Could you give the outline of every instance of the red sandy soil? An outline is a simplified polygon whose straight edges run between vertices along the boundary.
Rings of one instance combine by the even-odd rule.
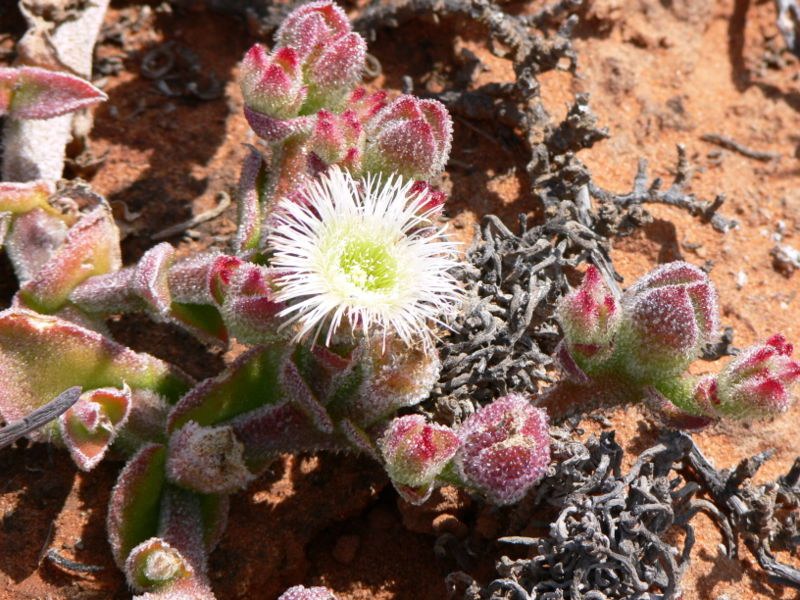
[[[770,254],[776,232],[783,231],[784,242],[800,247],[800,166],[796,157],[800,140],[798,62],[784,53],[780,69],[773,61],[783,43],[777,31],[773,3],[742,0],[594,0],[578,32],[579,78],[558,72],[542,76],[543,96],[553,116],[562,117],[576,92],[590,92],[592,107],[612,137],[580,155],[603,188],[629,190],[639,156],[649,159],[653,174],[670,181],[678,143],[685,144],[696,171],[692,189],[699,197],[728,196],[722,212],[739,220],[742,227],[723,236],[677,209],[653,206],[654,223],[615,244],[613,260],[628,283],[661,262],[682,259],[699,264],[712,261],[711,277],[721,292],[724,324],[734,326],[739,347],[779,331],[800,342],[800,276],[776,271]],[[487,557],[472,572],[485,582],[498,549],[487,542],[495,522],[492,513],[448,489],[417,510],[399,503],[379,468],[364,460],[335,456],[287,458],[234,499],[228,532],[211,559],[211,578],[219,598],[275,599],[290,584],[326,584],[343,599],[425,600],[446,598],[443,576],[457,566],[434,556],[435,531],[468,535],[464,522],[478,522],[472,541]],[[95,172],[82,171],[96,190],[141,216],[126,223],[125,260],[134,261],[151,245],[150,234],[214,206],[218,192],[231,192],[246,143],[257,143],[241,115],[242,102],[235,82],[237,61],[253,40],[238,21],[203,12],[143,15],[140,4],[116,3],[106,19],[110,26],[121,26],[127,40],[123,49],[107,40],[99,49],[100,57],[124,56],[124,70],[103,82],[111,100],[97,111],[90,152],[104,159]],[[87,475],[77,473],[65,452],[41,445],[0,451],[0,598],[105,599],[131,596],[110,557],[104,533],[105,506],[119,466],[108,461]],[[517,213],[537,211],[527,191],[523,157],[512,155],[488,128],[480,134],[457,121],[453,157],[457,163],[445,176],[454,228],[466,240],[480,215],[495,211],[512,223]],[[419,88],[437,89],[440,74],[466,46],[489,66],[478,82],[511,80],[510,62],[488,53],[482,29],[462,23],[446,23],[440,28],[417,24],[381,33],[370,49],[383,64],[385,74],[370,84],[399,89],[401,75],[410,74]],[[722,536],[702,514],[696,521],[698,541],[683,586],[685,600],[798,599],[800,594],[768,585],[744,547],[742,560],[727,559],[718,548]],[[696,437],[718,467],[730,467],[742,458],[771,447],[777,452],[759,474],[759,482],[785,473],[799,451],[800,402],[788,415],[774,422],[715,426]],[[224,99],[204,103],[162,97],[139,72],[140,53],[165,40],[175,40],[198,53],[205,68],[227,82]],[[219,371],[225,359],[173,329],[128,317],[113,326],[116,336],[135,348],[177,362],[197,378]],[[633,453],[652,443],[657,434],[635,407],[608,413],[619,438]],[[197,238],[170,239],[183,252],[225,245],[235,226],[235,209],[197,229]],[[780,160],[761,163],[700,140],[706,132],[726,135],[749,147],[781,154]],[[41,557],[50,548],[66,558],[102,568],[101,572],[83,574],[59,568]],[[0,289],[10,298],[7,264],[0,267]],[[526,11],[544,5],[538,1],[512,5]],[[780,558],[800,567],[800,559],[783,554]]]

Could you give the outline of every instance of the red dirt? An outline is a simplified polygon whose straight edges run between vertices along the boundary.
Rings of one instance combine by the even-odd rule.
[[[629,190],[639,156],[648,158],[654,175],[670,180],[677,143],[684,143],[697,172],[691,189],[701,198],[726,193],[723,212],[740,220],[742,227],[723,236],[677,209],[651,207],[655,222],[615,244],[613,259],[628,283],[660,262],[683,258],[697,264],[713,260],[711,275],[723,300],[723,324],[734,326],[739,347],[781,331],[791,340],[800,341],[800,274],[785,276],[774,269],[770,252],[781,221],[785,242],[800,247],[800,170],[796,156],[800,142],[798,62],[785,54],[786,66],[769,68],[770,48],[780,47],[773,3],[742,0],[594,0],[578,33],[579,79],[555,71],[540,78],[550,113],[562,117],[576,92],[590,92],[592,107],[612,137],[580,155],[602,187]],[[350,457],[289,457],[234,500],[228,532],[211,559],[211,578],[219,598],[275,598],[284,588],[298,583],[330,585],[342,599],[445,599],[443,575],[457,567],[434,558],[434,530],[463,535],[462,520],[478,520],[476,544],[494,536],[492,511],[478,510],[461,496],[437,497],[439,504],[417,509],[401,506],[377,467]],[[151,243],[150,234],[213,206],[217,193],[232,190],[246,143],[257,143],[241,115],[241,101],[235,81],[236,64],[252,40],[237,21],[202,11],[177,15],[152,13],[136,32],[125,26],[127,56],[122,72],[106,80],[110,101],[97,111],[91,139],[92,154],[106,157],[90,180],[96,191],[142,215],[129,223],[124,259],[134,261]],[[104,463],[88,476],[76,473],[65,452],[40,446],[0,450],[0,598],[104,599],[129,597],[123,578],[113,565],[104,536],[105,507],[119,464]],[[445,178],[455,230],[465,241],[479,215],[495,211],[512,223],[517,212],[535,212],[520,157],[508,152],[489,130],[480,134],[457,120],[453,159],[476,168],[451,168]],[[476,53],[488,67],[477,83],[511,80],[510,62],[488,53],[481,28],[444,23],[440,34],[429,24],[383,32],[370,49],[382,62],[385,74],[373,83],[399,89],[401,75],[411,74],[419,87],[437,88],[439,74],[464,47]],[[714,599],[723,594],[753,600],[799,598],[797,593],[770,586],[754,568],[744,548],[742,561],[726,559],[717,548],[722,538],[710,521],[700,515],[691,567],[683,582],[684,600]],[[718,467],[730,467],[744,457],[773,446],[777,454],[758,474],[761,481],[785,472],[799,451],[800,403],[781,420],[751,425],[717,425],[696,438]],[[140,52],[163,40],[175,40],[198,53],[204,66],[226,82],[224,99],[204,103],[164,98],[139,73]],[[224,359],[172,329],[126,318],[114,326],[115,335],[136,348],[175,361],[199,378],[219,369]],[[609,413],[619,438],[634,452],[656,438],[641,412],[628,407]],[[221,217],[197,228],[197,240],[172,238],[182,252],[223,246],[234,229],[235,213],[231,208]],[[699,140],[702,134],[713,132],[728,136],[749,147],[781,154],[781,160],[763,164]],[[80,574],[64,571],[40,558],[46,548],[55,548],[63,557],[104,568],[100,573]],[[106,20],[113,25],[142,14],[134,3],[114,7]],[[0,265],[0,291],[6,300],[13,291],[7,266]],[[125,53],[108,41],[99,48],[100,57]],[[491,560],[477,567],[476,575],[485,582]],[[538,0],[521,7],[530,11],[544,4]],[[798,557],[780,556],[799,567]]]

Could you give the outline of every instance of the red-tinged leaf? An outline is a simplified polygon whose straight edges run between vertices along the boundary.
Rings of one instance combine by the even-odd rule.
[[[192,304],[198,304],[221,305],[227,293],[228,288],[236,271],[244,264],[243,260],[235,256],[231,256],[218,253],[203,253],[175,263],[169,270],[168,279],[169,289],[174,302]]]
[[[314,121],[310,116],[302,116],[284,119],[275,118],[245,106],[244,115],[250,126],[258,136],[271,143],[283,142],[292,137],[306,137],[312,133]]]
[[[83,216],[68,232],[65,241],[51,256],[34,277],[20,289],[20,297],[27,306],[46,313],[55,311],[64,304],[75,287],[93,275],[98,275],[117,270],[121,265],[121,259],[119,243],[119,233],[109,210],[102,205]]]
[[[325,409],[320,403],[314,393],[300,374],[295,364],[288,358],[283,361],[280,371],[280,383],[288,400],[295,402],[309,416],[315,427],[325,434],[332,434],[334,427],[333,422]]]
[[[118,480],[111,493],[107,521],[109,540],[114,558],[118,566],[124,570],[127,558],[135,547],[158,534],[160,506],[162,495],[166,481],[165,474],[166,449],[161,445],[153,444],[144,447],[129,461],[120,474]]]
[[[98,103],[107,99],[106,94],[83,79],[69,74],[35,67],[24,66],[16,68],[0,68],[0,115],[7,115],[15,119],[48,119],[72,112]]]
[[[169,289],[167,275],[174,258],[175,252],[171,245],[167,243],[161,243],[147,251],[141,258],[135,268],[135,272],[131,283],[133,292],[142,300],[151,313],[163,320],[168,320],[171,302],[171,294]]]
[[[353,447],[358,451],[376,460],[379,460],[380,454],[372,439],[366,431],[355,425],[350,419],[344,418],[337,423],[339,430]]]
[[[283,361],[286,350],[280,344],[254,349],[242,355],[219,375],[201,382],[182,398],[170,414],[167,431],[173,432],[190,421],[194,421],[203,426],[211,426],[228,420],[266,404],[277,404],[283,401],[285,395],[279,384],[279,369]]]
[[[203,538],[207,552],[211,552],[218,544],[221,540],[227,526],[228,518],[230,507],[230,497],[227,495],[200,495],[200,508],[202,516],[203,526],[204,531]]]
[[[36,208],[40,208],[53,215],[66,220],[62,213],[48,203],[49,197],[56,192],[54,182],[46,181],[34,181],[32,182],[0,182],[0,212],[9,212],[13,214],[24,214]]]
[[[307,413],[293,403],[287,402],[279,405],[268,405],[235,417],[228,422],[244,445],[246,463],[252,472],[259,473],[271,463],[279,454],[289,452],[302,452],[327,450],[338,451],[352,449],[333,436],[322,433],[313,423]]]
[[[159,536],[179,551],[193,568],[195,577],[205,578],[207,570],[208,549],[205,540],[207,530],[202,500],[204,496],[195,493],[172,485],[167,485],[162,496],[160,514]]]
[[[103,315],[125,312],[135,312],[143,309],[141,299],[134,294],[133,283],[136,273],[135,267],[129,267],[110,273],[91,277],[77,286],[69,296],[69,301],[88,313]]]
[[[121,428],[125,426],[130,413],[133,397],[129,387],[125,384],[122,389],[112,388],[101,388],[84,393],[77,403],[60,416],[58,422],[62,439],[74,461],[81,470],[89,471],[101,461],[107,450],[115,440]]]
[[[135,393],[139,389],[151,390],[173,403],[190,387],[191,380],[177,369],[147,354],[133,352],[98,333],[59,318],[16,309],[0,311],[0,414],[8,421],[19,419],[50,400],[66,389],[77,385],[86,390],[108,387],[122,388],[126,382]]]
[[[248,344],[261,344],[270,343],[286,338],[290,333],[278,330],[281,322],[276,316],[286,305],[275,300],[270,269],[245,262],[233,275],[221,311],[222,316],[229,332],[241,342]]]

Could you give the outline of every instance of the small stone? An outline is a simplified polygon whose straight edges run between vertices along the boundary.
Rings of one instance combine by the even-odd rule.
[[[356,535],[343,535],[337,539],[332,554],[335,560],[342,564],[350,564],[354,559],[360,545],[360,537]]]

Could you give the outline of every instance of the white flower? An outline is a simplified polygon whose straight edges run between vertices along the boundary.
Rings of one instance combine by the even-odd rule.
[[[427,195],[410,192],[413,183],[396,176],[385,179],[370,177],[357,181],[336,166],[318,179],[307,183],[301,193],[301,199],[282,199],[274,213],[274,226],[267,243],[273,253],[271,264],[276,269],[277,299],[288,304],[278,316],[290,316],[288,323],[298,323],[297,340],[313,335],[315,340],[326,326],[326,345],[343,322],[366,335],[377,329],[384,337],[393,333],[409,346],[415,339],[430,344],[433,324],[453,313],[461,298],[461,290],[449,270],[456,265],[456,244],[443,237],[443,230],[432,225],[429,218],[434,209],[426,210]]]

